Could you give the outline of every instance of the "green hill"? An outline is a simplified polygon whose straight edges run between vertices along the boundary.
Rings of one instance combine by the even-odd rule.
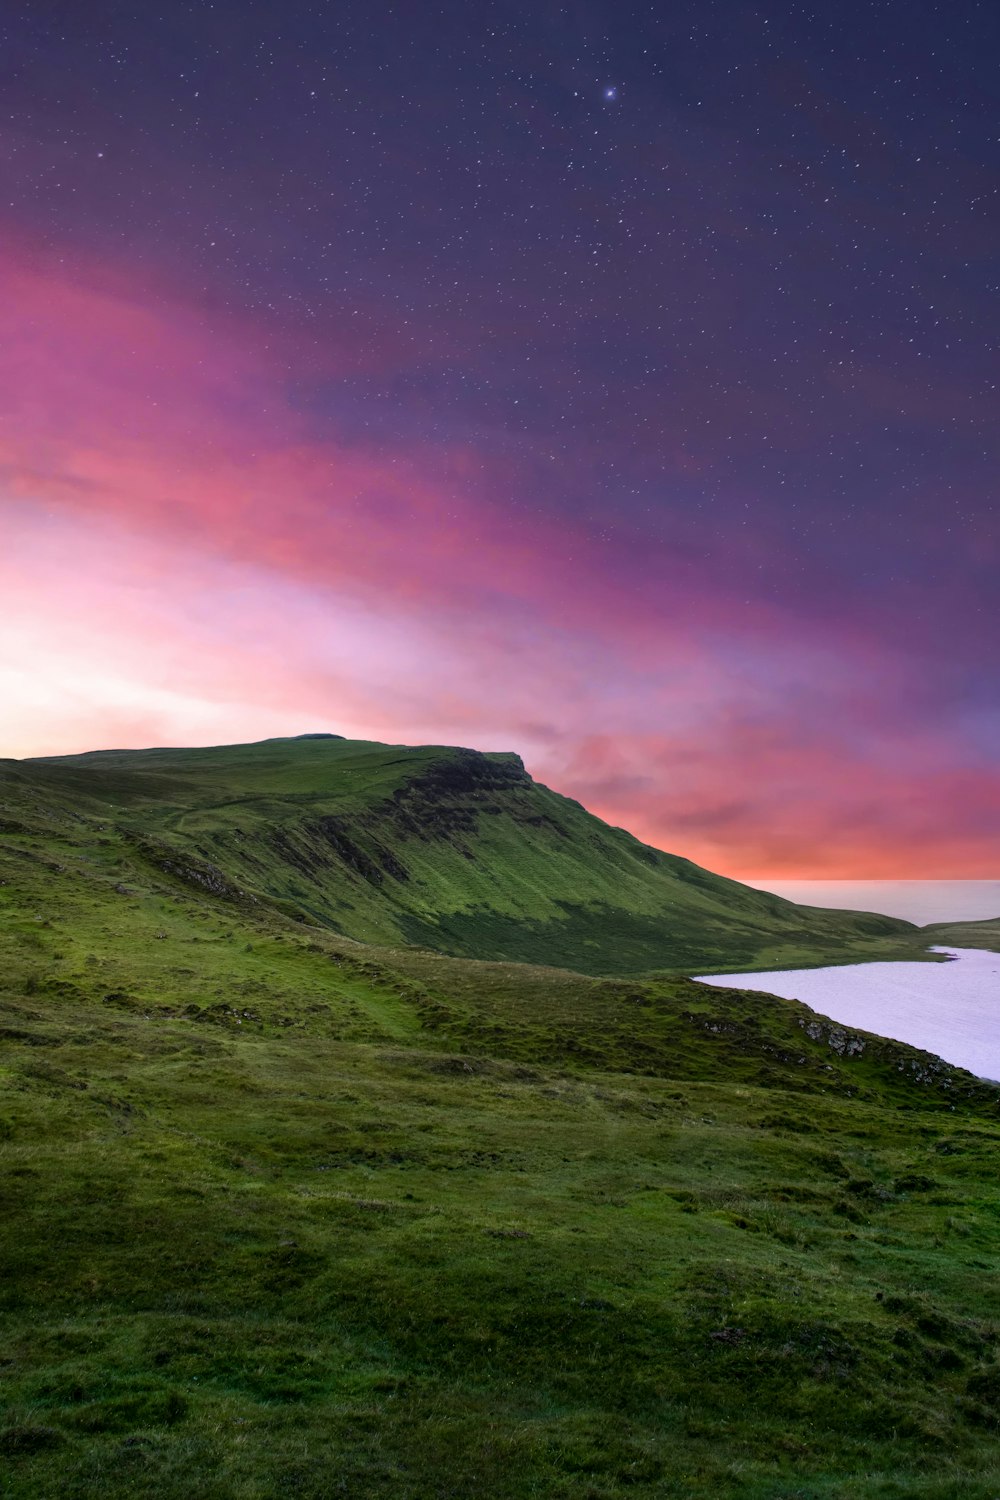
[[[975,948],[991,951],[1000,951],[1000,919],[979,921],[936,923],[920,929],[922,938],[929,944]]]
[[[293,848],[320,816],[353,817],[385,804],[452,755],[310,745],[247,749],[238,787],[214,752],[5,767],[0,815],[0,1492],[17,1500],[268,1500],[341,1496],[394,1500],[656,1500],[676,1496],[723,1500],[989,1500],[999,1493],[1000,1368],[994,1273],[1000,1246],[997,1091],[923,1053],[831,1024],[796,1004],[667,977],[613,978],[359,944],[321,922],[303,923],[258,893],[295,863],[267,852],[267,805]],[[392,847],[415,883],[456,840],[481,847],[464,823]],[[492,794],[593,827],[583,814],[520,780]],[[333,857],[310,889],[367,894],[372,922],[388,882],[357,888]],[[330,753],[357,776],[351,795],[316,787]],[[260,879],[237,886],[236,832],[253,844]],[[280,757],[299,769],[299,787],[280,793]],[[609,829],[594,856],[633,845]],[[684,880],[633,854],[650,876]]]
[[[13,816],[51,817],[41,835],[54,836],[51,819],[71,819],[74,829],[99,820],[125,859],[238,900],[275,902],[286,912],[361,941],[422,946],[453,955],[561,965],[597,975],[654,970],[722,971],[912,953],[915,928],[891,917],[802,907],[708,872],[685,859],[649,847],[531,779],[517,756],[445,747],[408,747],[308,736],[212,749],[118,751],[27,762],[0,762],[0,796]]]

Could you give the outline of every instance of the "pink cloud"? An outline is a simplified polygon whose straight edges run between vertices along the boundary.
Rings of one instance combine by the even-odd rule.
[[[701,725],[697,736],[637,736],[611,744],[599,735],[582,741],[557,774],[562,787],[604,817],[623,824],[649,843],[685,854],[705,865],[748,880],[798,869],[817,877],[852,878],[862,869],[868,878],[906,878],[929,869],[938,878],[994,878],[997,868],[995,839],[1000,826],[1000,778],[993,769],[954,767],[954,747],[942,736],[930,736],[915,747],[906,733],[886,734],[886,764],[872,764],[851,748],[850,735],[823,724],[823,735],[810,735],[801,722],[782,722],[777,711],[766,725],[745,720],[723,706],[716,722]]]
[[[9,253],[0,263],[0,503],[5,723],[1,753],[28,754],[122,742],[209,742],[318,728],[399,740],[457,741],[523,751],[536,774],[644,837],[726,871],[748,875],[993,874],[1000,778],[966,766],[948,732],[904,724],[909,687],[897,656],[858,619],[842,619],[832,633],[720,580],[686,548],[626,537],[597,541],[578,525],[490,498],[518,481],[468,444],[417,442],[365,447],[309,425],[285,394],[293,348],[269,348],[260,332],[109,272],[42,264]]]

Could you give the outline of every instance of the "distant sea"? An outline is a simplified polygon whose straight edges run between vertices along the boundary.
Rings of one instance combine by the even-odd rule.
[[[902,918],[918,925],[949,921],[973,921],[1000,918],[1000,879],[994,880],[810,880],[744,881],[757,889],[770,891],[795,902],[816,906],[869,911]]]

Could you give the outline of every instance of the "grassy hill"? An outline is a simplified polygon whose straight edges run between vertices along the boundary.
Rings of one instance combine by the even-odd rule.
[[[241,900],[274,903],[287,913],[364,942],[418,945],[453,955],[561,965],[596,975],[658,970],[715,972],[867,957],[912,956],[916,928],[890,917],[803,907],[712,874],[685,859],[651,848],[531,779],[517,756],[443,747],[404,747],[309,736],[213,749],[103,752],[41,761],[0,762],[0,803],[45,840],[77,837],[83,827],[99,825],[122,861]]]
[[[727,908],[747,945],[915,941],[903,923],[879,940],[848,915],[805,912],[649,850],[530,781],[513,758],[307,740],[214,751],[127,753],[3,765],[0,778],[0,1493],[26,1500],[190,1500],[489,1497],[658,1497],[989,1500],[1000,1492],[1000,1339],[994,1282],[1000,1239],[997,1091],[923,1053],[838,1026],[796,1004],[659,974],[628,979],[356,941],[354,933],[539,952],[546,931],[606,969],[617,929],[631,939],[628,964],[725,938]]]
[[[921,935],[928,944],[974,948],[990,951],[1000,952],[1000,919],[972,922],[949,922],[933,924],[920,929]]]
[[[1000,1492],[1000,1374],[995,1270],[1000,1243],[997,1092],[920,1052],[833,1025],[796,1004],[665,977],[613,978],[358,944],[321,923],[305,924],[209,873],[205,843],[200,881],[151,859],[145,841],[179,850],[180,827],[264,832],[263,796],[295,822],[267,775],[249,802],[197,800],[176,767],[122,769],[107,765],[10,768],[0,808],[0,1390],[0,1493],[21,1500],[268,1500],[341,1496],[413,1500],[700,1496],[717,1500],[989,1500]],[[399,768],[360,766],[391,798]],[[298,816],[314,820],[317,790],[306,783]]]

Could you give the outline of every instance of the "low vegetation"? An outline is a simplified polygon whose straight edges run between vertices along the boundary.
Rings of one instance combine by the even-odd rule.
[[[1000,1491],[1000,1330],[993,1285],[1000,1235],[997,1091],[921,1052],[836,1026],[793,1002],[707,988],[670,974],[612,977],[361,943],[237,880],[237,870],[135,808],[96,808],[57,771],[55,788],[14,767],[0,795],[0,1301],[3,1311],[0,1495],[77,1500],[264,1500],[336,1497],[731,1497],[735,1500],[992,1500]]]

